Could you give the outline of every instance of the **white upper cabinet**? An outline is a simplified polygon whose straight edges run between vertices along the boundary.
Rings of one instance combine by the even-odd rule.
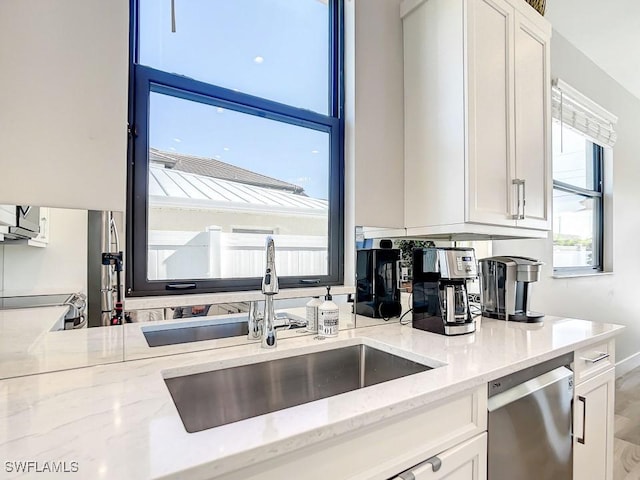
[[[549,23],[522,0],[405,0],[402,5],[404,33],[405,155],[405,221],[409,234],[435,234],[492,235],[498,237],[544,237],[551,226],[550,125],[550,96],[549,42],[552,31]]]
[[[0,144],[3,148],[0,157],[0,203],[121,211],[125,209],[126,187],[127,117],[129,53],[129,2],[125,0],[3,0],[0,5]]]
[[[467,156],[468,176],[468,192],[466,221],[487,224],[514,226],[512,203],[512,180],[516,173],[513,143],[513,72],[511,61],[513,54],[513,8],[504,0],[473,0],[466,3],[468,32],[466,49],[468,98],[466,123],[468,152]],[[464,163],[461,157],[458,162]]]
[[[404,203],[403,146],[403,80],[402,25],[398,16],[399,0],[358,0],[345,3],[345,120],[347,165],[353,165],[353,172],[347,171],[347,182],[353,173],[355,216],[355,224],[360,225],[391,228],[404,228],[403,207]]]
[[[551,230],[551,209],[552,187],[551,157],[550,56],[550,33],[546,25],[535,23],[523,14],[516,12],[515,21],[515,104],[516,111],[515,140],[516,175],[523,181],[523,192],[526,202],[522,207],[524,219],[517,220],[518,226]]]

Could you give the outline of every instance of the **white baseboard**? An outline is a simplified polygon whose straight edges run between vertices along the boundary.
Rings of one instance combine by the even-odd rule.
[[[623,375],[640,366],[640,351],[630,356],[617,362],[615,369],[616,377],[619,377]]]

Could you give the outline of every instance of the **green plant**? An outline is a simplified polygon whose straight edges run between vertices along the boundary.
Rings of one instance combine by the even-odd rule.
[[[395,243],[396,248],[399,248],[401,252],[401,259],[406,262],[408,262],[409,266],[412,266],[413,260],[413,250],[416,248],[424,248],[435,247],[435,242],[428,240],[396,240]]]

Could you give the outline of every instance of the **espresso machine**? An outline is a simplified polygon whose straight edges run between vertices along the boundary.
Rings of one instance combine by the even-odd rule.
[[[361,249],[357,251],[357,264],[356,273],[357,281],[355,310],[357,314],[369,317],[387,319],[400,316],[402,310],[399,286],[399,274],[400,250],[392,248],[392,242],[388,240],[382,240],[378,248]]]
[[[477,277],[477,266],[474,249],[470,248],[423,248],[413,250],[413,284],[412,297],[413,317],[412,326],[418,329],[446,335],[458,335],[470,333],[475,331],[476,325],[469,309],[467,286],[467,281]]]
[[[532,283],[539,280],[540,271],[543,263],[531,258],[516,256],[496,256],[479,260],[480,280],[480,295],[482,316],[504,320],[533,323],[543,321],[544,314],[529,311],[531,292],[530,288]]]

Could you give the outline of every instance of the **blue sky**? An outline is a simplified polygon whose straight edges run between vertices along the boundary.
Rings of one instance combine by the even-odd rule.
[[[171,32],[171,0],[140,0],[140,63],[228,88],[327,114],[328,98],[328,7],[321,0],[176,0],[176,33]],[[326,199],[328,195],[328,169],[329,147],[328,134],[154,93],[151,100],[150,145],[156,148],[189,154],[210,157],[302,186],[309,196]]]

